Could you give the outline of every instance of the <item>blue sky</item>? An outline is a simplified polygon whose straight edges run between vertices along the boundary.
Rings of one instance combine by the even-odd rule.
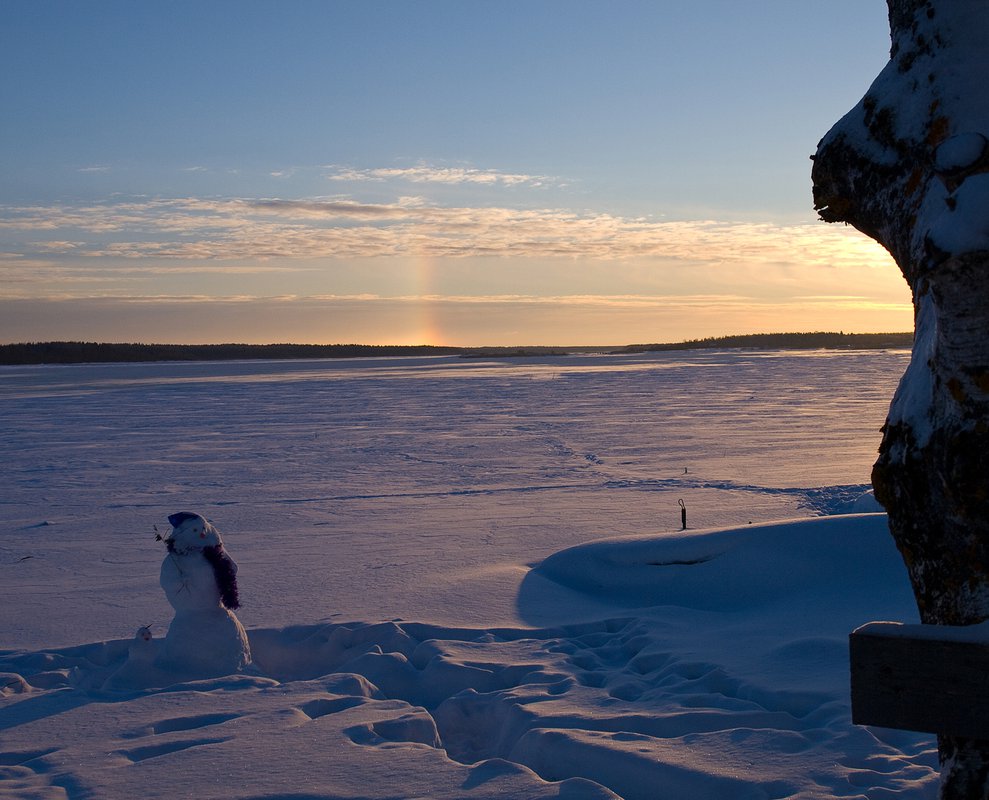
[[[858,100],[887,60],[886,4],[879,0],[636,2],[348,2],[217,0],[160,3],[7,0],[0,10],[0,326],[0,340],[411,342],[458,344],[615,344],[767,330],[906,330],[911,328],[909,293],[888,255],[858,233],[816,222],[810,194],[809,156],[828,127]]]

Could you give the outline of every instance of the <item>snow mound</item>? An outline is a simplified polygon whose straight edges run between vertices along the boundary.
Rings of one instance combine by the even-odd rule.
[[[747,611],[771,604],[791,605],[795,601],[824,603],[834,612],[869,613],[863,601],[877,599],[886,589],[898,609],[910,614],[911,600],[906,572],[895,551],[887,529],[885,515],[862,514],[755,525],[742,528],[616,538],[587,543],[556,553],[542,562],[536,573],[561,585],[603,599],[633,606],[676,606],[714,611]]]

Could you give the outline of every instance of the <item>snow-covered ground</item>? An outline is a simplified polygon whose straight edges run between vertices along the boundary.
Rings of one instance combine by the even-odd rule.
[[[485,361],[450,358],[0,368],[0,762],[0,798],[655,798],[934,797],[937,760],[932,737],[851,726],[847,686],[847,633],[870,619],[916,620],[906,576],[880,515],[862,500],[888,404],[908,352],[702,352]],[[107,683],[142,625],[163,638],[173,613],[157,583],[169,513],[188,510],[209,516],[240,568],[241,619],[248,632],[255,666],[242,674],[125,691]],[[689,531],[680,533],[680,498],[687,507]]]

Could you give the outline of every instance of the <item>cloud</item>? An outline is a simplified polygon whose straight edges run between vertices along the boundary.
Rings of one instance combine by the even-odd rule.
[[[20,236],[21,256],[61,254],[78,258],[179,259],[197,262],[395,257],[537,259],[619,262],[670,262],[747,265],[747,269],[794,267],[793,281],[803,280],[806,268],[888,269],[892,260],[882,248],[854,231],[813,223],[791,225],[710,220],[658,220],[555,208],[530,209],[431,205],[414,196],[390,203],[367,203],[344,198],[316,199],[153,199],[74,206],[0,207],[0,222],[9,246]]]
[[[559,180],[548,176],[501,172],[497,170],[466,167],[440,167],[422,163],[413,167],[361,169],[331,166],[328,178],[335,181],[358,182],[404,181],[414,183],[429,183],[453,185],[468,184],[486,186],[514,187],[519,186],[540,187],[560,184]]]
[[[76,249],[85,246],[87,242],[81,241],[53,240],[33,242],[31,244],[40,251],[61,252],[68,252]]]
[[[410,208],[401,204],[375,204],[361,203],[350,200],[301,200],[263,199],[244,202],[243,208],[251,212],[266,214],[276,214],[280,216],[314,219],[353,218],[362,219],[401,219],[410,216]],[[212,205],[218,210],[222,209],[223,205]]]

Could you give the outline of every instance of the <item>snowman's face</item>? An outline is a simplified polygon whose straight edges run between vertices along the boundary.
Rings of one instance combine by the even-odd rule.
[[[183,518],[166,539],[166,543],[173,552],[184,553],[194,550],[200,550],[206,547],[214,547],[222,544],[219,535],[215,528],[202,516],[189,514]]]

